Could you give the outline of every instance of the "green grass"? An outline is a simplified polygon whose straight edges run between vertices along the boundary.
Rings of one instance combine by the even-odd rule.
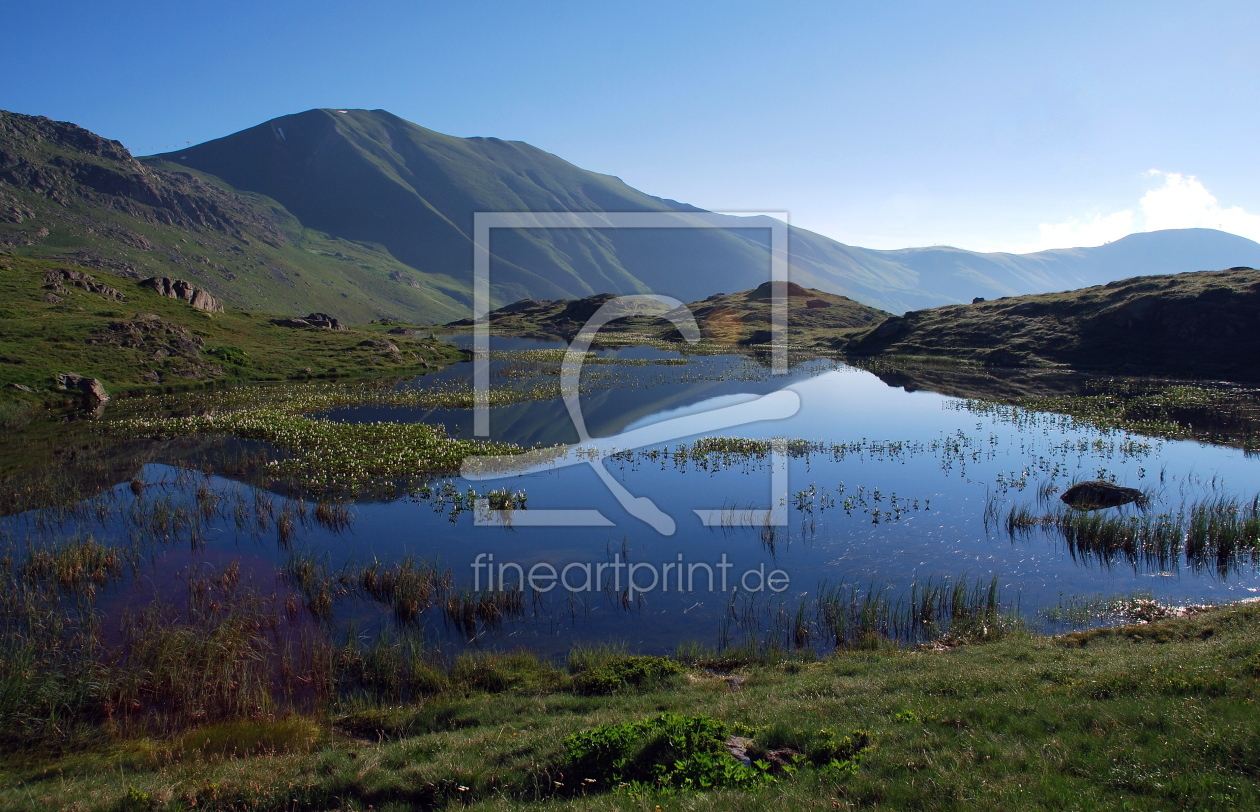
[[[163,738],[133,738],[57,756],[14,755],[0,771],[0,803],[6,808],[120,809],[129,808],[286,809],[545,808],[568,809],[980,809],[1237,809],[1260,804],[1258,775],[1260,609],[1246,605],[1138,626],[1045,638],[1025,634],[941,651],[884,649],[841,653],[818,663],[743,667],[740,691],[702,672],[658,689],[587,698],[535,678],[410,702],[332,715],[312,741],[290,717]],[[714,742],[732,731],[750,734],[760,747],[789,746],[807,756],[796,772],[744,782],[725,775],[736,762],[724,760]],[[826,754],[857,757],[842,769],[827,768]],[[531,671],[518,663],[506,672]]]
[[[69,267],[60,263],[0,257],[0,294],[7,304],[0,324],[0,421],[8,428],[26,419],[21,406],[70,400],[70,396],[54,388],[54,376],[65,371],[101,379],[111,397],[245,382],[393,374],[418,374],[463,359],[463,352],[433,339],[385,335],[388,325],[376,324],[343,331],[281,328],[272,324],[270,315],[229,308],[223,313],[210,314],[196,311],[180,300],[167,299],[129,279],[91,270],[97,280],[124,293],[128,300],[118,303],[78,288],[69,288],[60,304],[44,301],[43,274],[50,269]],[[160,324],[161,333],[136,343],[117,325],[143,325]],[[30,395],[8,387],[16,383],[36,390]],[[399,349],[396,353],[379,343],[386,339]],[[157,322],[137,316],[150,313],[159,317]]]
[[[301,550],[289,554],[278,583],[253,583],[236,564],[183,571],[184,598],[168,593],[105,624],[99,597],[135,574],[148,554],[184,542],[171,528],[234,511],[229,497],[190,482],[179,485],[183,503],[141,485],[142,504],[120,503],[137,530],[134,546],[108,547],[89,538],[13,543],[0,559],[0,809],[431,809],[435,808],[680,809],[888,808],[903,809],[1228,809],[1259,804],[1260,605],[1243,604],[1170,620],[1150,607],[1124,615],[1154,619],[1143,625],[1042,638],[1013,623],[992,582],[952,579],[919,583],[898,600],[881,590],[822,586],[810,605],[732,603],[735,620],[767,634],[718,651],[687,645],[670,657],[636,655],[616,645],[574,649],[563,663],[516,650],[472,649],[444,656],[427,646],[417,617],[433,611],[476,638],[525,606],[519,593],[456,593],[446,572],[423,562],[369,563],[335,572]],[[342,601],[374,602],[386,623],[379,633],[329,623]],[[1223,537],[1229,516],[1250,528],[1254,504],[1217,499],[1197,521]],[[284,513],[261,493],[243,514],[243,527],[271,531]],[[335,508],[297,504],[292,521],[345,527]],[[726,752],[732,736],[742,737],[748,765]],[[813,647],[833,640],[840,650],[820,659]]]

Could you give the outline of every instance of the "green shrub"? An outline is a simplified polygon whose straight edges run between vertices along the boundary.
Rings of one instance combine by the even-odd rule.
[[[707,716],[686,716],[664,713],[650,720],[602,726],[569,736],[564,742],[573,787],[612,788],[627,784],[632,788],[661,788],[702,789],[756,785],[770,780],[765,768],[744,766],[732,756],[725,744],[728,737],[740,731],[737,727]]]
[[[573,680],[573,689],[578,693],[586,695],[607,695],[631,688],[644,689],[660,685],[670,677],[681,673],[685,670],[677,663],[664,657],[623,655],[609,658],[600,664],[592,666],[578,673]]]
[[[247,353],[237,347],[225,346],[209,349],[207,353],[222,362],[237,366],[249,366],[251,361]]]

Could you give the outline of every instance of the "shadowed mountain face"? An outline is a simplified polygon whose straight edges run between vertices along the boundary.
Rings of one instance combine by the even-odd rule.
[[[307,226],[352,240],[377,244],[418,271],[467,278],[471,273],[473,213],[494,211],[661,212],[696,209],[641,193],[614,177],[588,172],[527,144],[490,138],[457,138],[430,131],[383,111],[314,110],[277,119],[230,136],[154,158],[214,174],[236,187],[258,192],[280,201]],[[496,230],[492,235],[492,277],[496,296],[502,303],[520,298],[573,298],[605,291],[618,293],[657,292],[696,299],[746,276],[755,284],[768,278],[768,258],[755,231],[543,229],[510,231]]]

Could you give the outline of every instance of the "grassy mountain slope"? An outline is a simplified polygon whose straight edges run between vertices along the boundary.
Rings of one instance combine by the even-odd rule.
[[[441,322],[467,315],[474,211],[687,212],[698,208],[639,192],[615,177],[584,170],[526,143],[442,135],[380,110],[313,110],[283,117],[201,145],[136,161],[120,146],[74,126],[27,116],[0,114],[0,247],[18,254],[54,258],[129,275],[165,273],[192,279],[235,306],[276,311],[322,310],[356,322],[380,316]],[[1141,273],[1168,273],[1260,263],[1260,243],[1205,228],[1134,234],[1108,245],[1016,255],[936,247],[882,251],[851,246],[793,227],[789,235],[793,281],[894,312],[993,297],[1064,290]],[[766,217],[729,217],[720,229],[552,229],[493,232],[493,297],[498,304],[524,299],[581,299],[599,291],[664,293],[686,301],[757,286],[768,278]]]
[[[1233,379],[1260,378],[1260,272],[1247,267],[1222,271],[1138,277],[1063,293],[1012,297],[996,301],[911,312],[890,319],[854,339],[840,340],[855,354],[948,357],[998,366],[1032,366],[1063,365],[1081,369],[1117,369],[1129,372],[1222,376]]]
[[[427,369],[461,357],[453,347],[439,342],[397,335],[382,335],[387,327],[379,325],[350,330],[294,329],[272,325],[269,315],[232,308],[212,314],[195,310],[182,300],[166,298],[132,280],[92,270],[95,280],[123,294],[124,302],[67,284],[58,294],[49,292],[44,275],[60,269],[81,270],[60,262],[0,257],[0,400],[34,403],[73,397],[55,387],[55,375],[67,371],[102,380],[109,395],[201,385],[217,381],[271,380]],[[29,394],[13,387],[11,383],[31,388]]]
[[[314,110],[275,119],[244,131],[152,159],[197,168],[281,202],[306,225],[344,238],[378,244],[422,274],[439,273],[466,280],[470,268],[473,213],[479,211],[688,211],[694,207],[647,195],[610,176],[586,171],[528,144],[491,138],[458,138],[431,131],[380,110]],[[1134,235],[1105,246],[1056,250],[1024,255],[973,252],[944,246],[883,251],[848,246],[806,230],[791,228],[792,280],[894,312],[990,297],[1054,291],[1107,282],[1136,273],[1171,273],[1244,264],[1260,265],[1260,243],[1209,229],[1186,229]],[[616,293],[658,292],[693,301],[720,291],[751,289],[767,279],[767,218],[730,217],[730,230],[548,230],[495,233],[492,241],[494,294],[500,304],[520,299],[576,299],[604,290]]]
[[[216,175],[237,188],[252,190],[280,201],[306,225],[348,239],[380,244],[417,271],[467,278],[471,270],[473,213],[500,211],[671,211],[693,209],[634,190],[616,177],[586,171],[528,144],[491,138],[458,138],[431,131],[380,110],[314,110],[282,117],[220,139],[149,159],[191,167]],[[765,251],[735,232],[707,231],[561,229],[494,233],[492,240],[494,294],[503,303],[522,298],[577,298],[605,290],[621,293],[654,291],[694,299],[747,278],[747,287],[767,278]]]
[[[0,111],[0,249],[21,256],[49,258],[136,278],[165,274],[188,279],[236,307],[286,313],[325,311],[344,319],[364,322],[377,317],[444,320],[464,313],[466,284],[434,275],[420,275],[379,248],[330,237],[307,228],[272,199],[232,189],[217,179],[186,169],[138,162],[120,145],[74,125]]]

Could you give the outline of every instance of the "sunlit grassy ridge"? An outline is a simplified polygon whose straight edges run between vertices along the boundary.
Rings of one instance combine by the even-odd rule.
[[[100,379],[109,395],[140,394],[245,382],[393,374],[421,374],[465,358],[454,346],[429,338],[385,333],[393,326],[377,323],[346,330],[294,329],[272,325],[272,315],[229,308],[218,314],[194,310],[183,300],[165,298],[133,280],[91,270],[92,278],[127,297],[121,302],[66,284],[54,303],[46,300],[44,273],[83,270],[61,263],[0,256],[0,402],[34,405],[71,398],[55,388],[55,375],[68,371]],[[7,385],[18,384],[35,390],[26,394]]]

